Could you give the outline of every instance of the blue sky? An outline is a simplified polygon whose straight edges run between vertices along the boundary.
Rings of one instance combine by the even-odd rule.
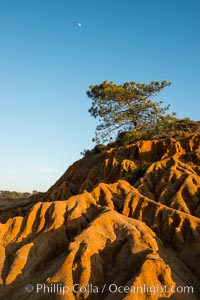
[[[170,80],[173,84],[159,95],[166,105],[170,103],[173,111],[177,111],[179,117],[189,117],[195,120],[199,120],[200,52],[200,0],[170,0],[166,1],[156,0],[114,0],[64,0],[0,0],[0,108],[1,147],[0,154],[0,190],[30,191],[35,190],[45,191],[62,175],[69,165],[81,157],[80,152],[93,147],[92,139],[94,135],[96,124],[88,112],[91,102],[85,95],[89,85],[100,83],[104,80],[111,80],[117,83],[122,83],[126,81],[147,82],[151,80]],[[79,21],[83,26],[78,26]]]

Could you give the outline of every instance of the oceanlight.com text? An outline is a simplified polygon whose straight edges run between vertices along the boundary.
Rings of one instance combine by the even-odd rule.
[[[115,283],[107,284],[102,285],[104,286],[99,287],[95,285],[91,284],[86,285],[75,284],[71,287],[64,285],[60,283],[53,283],[47,284],[43,283],[39,283],[35,285],[29,284],[25,285],[25,291],[29,293],[36,292],[34,293],[53,294],[60,294],[65,295],[72,292],[74,294],[82,294],[86,293],[95,294],[112,293],[110,294],[120,293],[126,294],[131,293],[136,294],[140,293],[148,295],[153,295],[165,293],[191,294],[195,293],[194,292],[194,286],[172,286],[150,285],[146,284],[139,286],[128,286],[116,285]]]

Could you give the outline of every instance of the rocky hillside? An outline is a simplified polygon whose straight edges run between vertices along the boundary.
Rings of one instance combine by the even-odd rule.
[[[200,134],[194,133],[186,136],[145,141],[122,147],[114,148],[88,156],[74,163],[46,194],[18,201],[0,201],[0,299],[21,300],[49,299],[78,300],[114,299],[154,300],[158,299],[191,300],[200,299]]]

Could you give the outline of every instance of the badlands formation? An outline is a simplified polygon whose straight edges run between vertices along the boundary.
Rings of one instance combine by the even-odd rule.
[[[73,164],[59,180],[44,194],[27,199],[4,201],[0,202],[0,299],[19,300],[43,300],[48,299],[73,300],[77,299],[100,300],[118,300],[125,299],[144,300],[168,299],[187,300],[200,299],[200,134],[196,133],[184,137],[142,141],[130,145],[107,149],[99,153],[89,155]]]

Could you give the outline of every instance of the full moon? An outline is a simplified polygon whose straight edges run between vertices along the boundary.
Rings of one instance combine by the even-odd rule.
[[[78,26],[81,27],[83,25],[80,23],[78,23]]]

